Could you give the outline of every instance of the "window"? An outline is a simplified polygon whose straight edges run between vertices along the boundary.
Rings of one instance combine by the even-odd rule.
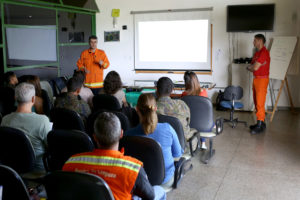
[[[211,55],[210,51],[211,47],[210,36],[210,11],[185,11],[183,12],[147,13],[134,15],[135,27],[135,69],[138,70],[196,70],[211,71],[211,66],[210,59]]]
[[[92,10],[99,11],[96,2],[95,4],[95,0],[62,0],[63,4],[65,5],[78,7],[87,9]]]

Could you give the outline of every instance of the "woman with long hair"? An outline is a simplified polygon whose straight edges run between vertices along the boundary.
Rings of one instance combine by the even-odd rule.
[[[162,184],[167,187],[171,186],[174,181],[174,173],[175,169],[174,162],[174,158],[178,158],[182,155],[183,151],[182,147],[181,147],[176,133],[174,129],[167,123],[158,123],[158,119],[156,111],[157,109],[155,97],[151,94],[143,94],[139,97],[136,109],[140,119],[140,124],[136,127],[126,132],[125,135],[145,136],[153,139],[158,142],[161,146],[164,158],[165,168],[165,178]]]
[[[200,87],[200,84],[197,76],[194,72],[190,71],[186,71],[184,75],[185,89],[181,96],[183,96],[181,97],[190,95],[195,96],[199,96],[208,97],[206,89]],[[201,149],[207,149],[204,138],[201,138]]]
[[[186,71],[184,75],[185,89],[185,90],[182,94],[182,96],[192,95],[197,96],[201,96],[208,97],[206,89],[200,87],[200,84],[197,76],[194,72],[190,71]]]
[[[104,86],[103,84],[104,93],[109,94],[115,96],[118,100],[120,104],[121,108],[124,104],[124,106],[127,106],[127,103],[124,91],[122,89],[122,82],[119,74],[115,71],[110,71],[106,76],[104,82]]]

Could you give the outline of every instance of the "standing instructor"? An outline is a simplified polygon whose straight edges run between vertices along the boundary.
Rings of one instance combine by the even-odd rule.
[[[250,71],[253,72],[254,79],[253,80],[253,97],[256,111],[257,123],[254,125],[250,126],[251,134],[256,134],[260,133],[264,131],[266,127],[265,120],[265,102],[267,93],[267,89],[269,81],[270,56],[268,51],[264,45],[266,41],[265,37],[261,34],[256,34],[253,42],[254,46],[257,50],[252,60],[251,65],[246,68]]]
[[[103,87],[103,70],[109,67],[109,62],[107,57],[104,51],[99,49],[97,49],[97,45],[98,41],[96,36],[93,35],[89,37],[89,44],[90,48],[82,52],[80,58],[77,62],[78,69],[80,70],[84,70],[85,72],[85,77],[86,75],[84,86],[90,88],[94,94],[95,95],[99,93]]]

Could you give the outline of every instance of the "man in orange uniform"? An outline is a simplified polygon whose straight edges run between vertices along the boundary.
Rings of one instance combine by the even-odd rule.
[[[84,70],[86,73],[86,77],[84,85],[89,88],[91,89],[94,94],[94,95],[99,93],[103,87],[103,70],[108,68],[110,63],[109,62],[107,57],[104,51],[99,49],[97,49],[97,45],[98,41],[96,36],[90,36],[89,39],[89,44],[90,48],[82,52],[80,58],[77,62],[78,69],[80,70]]]
[[[98,148],[91,152],[81,153],[73,156],[67,161],[63,167],[63,170],[68,171],[75,171],[89,173],[99,176],[105,180],[109,186],[116,200],[132,200],[132,193],[136,199],[138,195],[142,199],[154,199],[162,200],[166,199],[166,194],[162,187],[158,186],[152,187],[142,166],[142,162],[134,158],[128,156],[124,156],[123,152],[118,151],[119,144],[119,140],[123,135],[120,122],[116,115],[106,112],[99,115],[95,122],[94,127],[95,131],[94,138],[97,144]]]
[[[265,130],[266,126],[265,121],[264,123],[265,117],[265,102],[267,93],[267,89],[269,81],[270,56],[268,51],[264,45],[266,41],[265,37],[261,34],[256,34],[253,42],[254,46],[257,50],[252,60],[251,65],[246,68],[250,71],[253,72],[254,77],[253,82],[253,95],[256,112],[257,122],[257,124],[250,126],[251,134],[257,134],[262,132]]]

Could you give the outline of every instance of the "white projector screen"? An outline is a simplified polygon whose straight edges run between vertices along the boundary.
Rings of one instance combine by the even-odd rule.
[[[168,13],[162,15],[159,20],[157,16],[153,20],[151,14],[146,14],[146,16],[140,17],[140,15],[135,16],[135,70],[195,70],[204,71],[211,70],[210,59],[210,20],[206,17],[195,15],[188,17],[178,16],[178,13],[172,13],[171,18]]]
[[[57,61],[56,40],[56,29],[51,28],[6,28],[7,45],[8,53],[8,59],[22,60],[45,61]]]

